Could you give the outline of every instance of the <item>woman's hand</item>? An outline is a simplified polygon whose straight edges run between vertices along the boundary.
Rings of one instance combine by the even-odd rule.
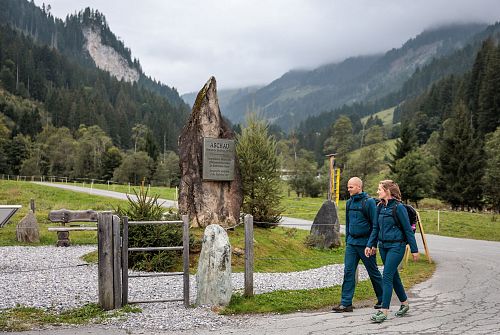
[[[364,252],[366,257],[367,257],[367,258],[371,256],[372,250],[372,248],[368,247],[366,247]]]
[[[418,261],[419,257],[419,253],[418,252],[416,253],[412,253],[413,261]]]
[[[371,250],[371,255],[376,255],[377,253],[377,248],[376,247],[372,247]]]

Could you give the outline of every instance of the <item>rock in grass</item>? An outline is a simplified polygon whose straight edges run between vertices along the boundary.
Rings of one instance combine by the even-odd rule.
[[[323,203],[313,222],[310,232],[309,244],[314,247],[319,248],[333,248],[341,246],[340,235],[340,225],[338,215],[337,208],[334,202],[328,200]]]
[[[16,228],[16,235],[17,241],[27,243],[37,243],[40,241],[39,234],[39,229],[37,221],[35,215],[31,209],[28,214],[19,222]]]

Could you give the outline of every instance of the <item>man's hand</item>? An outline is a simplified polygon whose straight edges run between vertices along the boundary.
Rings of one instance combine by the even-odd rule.
[[[419,253],[418,252],[416,253],[412,253],[413,262],[414,260],[415,262],[418,261],[419,257]]]
[[[374,256],[377,254],[377,248],[376,247],[372,247],[371,250],[371,255],[375,255]]]

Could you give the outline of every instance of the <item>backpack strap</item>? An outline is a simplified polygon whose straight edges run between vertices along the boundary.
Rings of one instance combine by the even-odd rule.
[[[393,208],[392,213],[393,218],[395,223],[395,226],[402,231],[404,238],[403,242],[404,241],[408,241],[407,240],[406,234],[402,226],[400,219],[398,218],[397,211],[397,207],[400,205],[404,206],[405,205],[398,201],[396,201],[396,203]],[[406,208],[405,209],[406,211]]]
[[[347,225],[349,220],[349,216],[350,204],[352,203],[351,199],[348,199],[346,203],[346,227]]]
[[[370,223],[370,218],[366,208],[366,202],[368,201],[368,197],[364,197],[362,200],[362,212],[366,220],[367,219]]]

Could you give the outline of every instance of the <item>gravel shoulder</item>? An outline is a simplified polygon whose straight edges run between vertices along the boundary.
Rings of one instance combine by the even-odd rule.
[[[98,301],[97,288],[97,264],[86,264],[80,257],[89,252],[96,250],[97,246],[74,246],[63,248],[49,246],[35,247],[15,247],[0,247],[0,281],[5,284],[0,286],[0,309],[11,308],[20,305],[59,310],[73,308]],[[144,312],[129,314],[127,320],[111,320],[108,325],[125,329],[154,329],[185,330],[199,328],[211,329],[226,325],[237,323],[239,319],[219,315],[206,308],[201,307],[185,309],[181,302],[165,303],[139,304]],[[256,273],[254,277],[255,294],[277,290],[317,288],[341,284],[343,275],[343,264],[335,264],[315,269],[289,273]],[[149,278],[130,278],[130,300],[138,300],[174,298],[182,296],[182,279],[178,277],[153,277]],[[233,273],[232,278],[233,290],[242,292],[244,285],[243,273]],[[196,300],[196,283],[195,276],[190,276],[191,302]],[[367,279],[367,274],[364,267],[360,267],[360,279]]]

